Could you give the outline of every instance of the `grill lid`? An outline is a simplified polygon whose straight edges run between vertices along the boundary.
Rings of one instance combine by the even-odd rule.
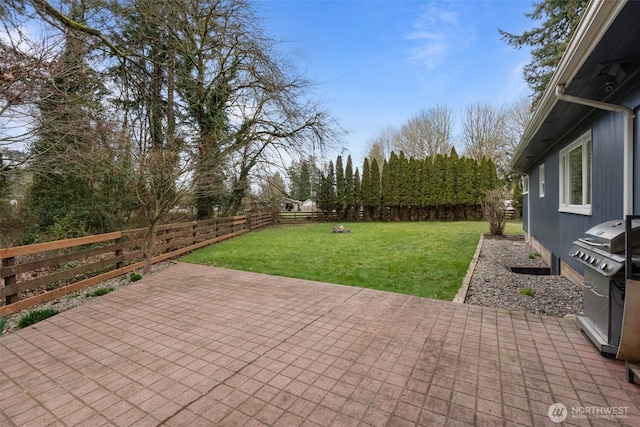
[[[611,253],[621,253],[625,252],[625,225],[624,221],[616,220],[612,220],[596,225],[585,232],[585,238],[579,240],[592,246],[598,247]],[[632,220],[632,239],[634,247],[640,246],[640,220]]]

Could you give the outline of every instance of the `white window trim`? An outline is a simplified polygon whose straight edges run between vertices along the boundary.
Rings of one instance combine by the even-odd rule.
[[[542,197],[541,198],[545,196],[545,165],[544,163],[539,166],[539,197]]]
[[[522,183],[521,181],[522,189],[522,194],[525,195],[529,193],[529,175],[525,175],[522,175]]]
[[[559,162],[559,207],[558,211],[561,212],[585,215],[592,215],[591,203],[587,204],[579,205],[564,204],[565,196],[569,191],[569,184],[566,178],[566,171],[568,159],[567,154],[578,146],[582,146],[582,177],[583,175],[582,189],[583,197],[585,196],[587,186],[590,190],[592,187],[590,182],[588,186],[585,178],[587,175],[591,178],[593,171],[592,165],[590,165],[591,169],[591,173],[587,174],[587,153],[586,144],[592,143],[591,129],[583,134],[570,144],[560,151]],[[591,201],[592,196],[590,193],[589,200]]]

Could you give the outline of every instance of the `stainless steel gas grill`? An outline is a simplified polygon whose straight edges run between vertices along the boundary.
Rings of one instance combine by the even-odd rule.
[[[595,226],[585,232],[585,237],[573,242],[569,255],[585,266],[584,273],[584,294],[583,313],[577,317],[577,323],[601,352],[606,355],[616,355],[620,341],[624,308],[625,288],[625,266],[626,262],[625,243],[625,221],[608,221]],[[632,237],[631,241],[640,245],[640,220],[633,220],[631,228]],[[631,269],[640,261],[640,246],[632,247]]]

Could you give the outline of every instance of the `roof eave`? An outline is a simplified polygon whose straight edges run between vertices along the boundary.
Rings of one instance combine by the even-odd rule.
[[[524,157],[526,150],[537,133],[558,101],[554,91],[559,84],[568,87],[572,80],[604,35],[613,21],[626,4],[627,0],[616,1],[598,0],[592,0],[588,5],[580,22],[550,82],[542,96],[522,137],[515,151],[510,164],[511,169],[516,172],[525,173],[531,162]]]

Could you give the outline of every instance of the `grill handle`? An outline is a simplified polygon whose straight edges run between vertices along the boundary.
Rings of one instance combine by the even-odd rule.
[[[609,244],[605,243],[600,243],[594,242],[586,238],[578,238],[577,240],[591,246],[598,247],[602,247],[609,248]]]
[[[583,282],[583,284],[584,288],[596,295],[596,296],[604,298],[608,298],[608,296],[607,295],[603,295],[599,293],[596,291],[596,287],[594,286],[589,285],[587,282]]]

